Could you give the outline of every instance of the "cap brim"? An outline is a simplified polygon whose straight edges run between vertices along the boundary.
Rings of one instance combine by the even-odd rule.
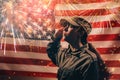
[[[75,17],[77,16],[71,18],[71,17],[64,18],[60,20],[60,24],[65,27],[67,25],[67,21],[70,25],[71,24],[77,27],[82,27],[87,34],[89,34],[90,33],[92,28],[90,23],[84,19],[79,17]],[[77,20],[78,20],[78,21],[77,22]],[[85,24],[86,24],[86,25],[85,26]]]
[[[60,24],[63,24],[63,22],[69,22],[71,24],[75,26],[81,26],[78,24],[70,18],[65,18],[60,20]]]

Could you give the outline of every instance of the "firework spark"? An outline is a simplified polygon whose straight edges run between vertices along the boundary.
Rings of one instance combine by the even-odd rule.
[[[38,30],[43,31],[39,29],[41,29],[41,27],[51,27],[52,23],[52,21],[50,17],[51,13],[51,11],[52,10],[48,9],[48,6],[49,0],[45,0],[44,2],[41,0],[0,0],[0,38],[13,37],[14,45],[14,49],[16,52],[15,44],[16,46],[16,39],[14,38],[22,38],[24,39],[28,38],[32,38],[34,34],[35,36],[37,33],[36,31]],[[4,43],[7,41],[3,40],[5,41],[1,41],[1,49],[2,47],[2,43],[6,44]],[[19,42],[20,43],[21,43],[20,39]],[[39,34],[38,37],[40,36]],[[5,45],[4,46],[5,48]]]
[[[33,0],[35,1],[31,0],[11,0],[7,1],[2,1],[1,16],[3,20],[2,19],[1,25],[4,29],[4,27],[8,27],[8,25],[12,32],[13,33],[16,28],[20,29],[21,31],[25,31],[24,30],[29,28],[26,27],[34,25],[34,27],[38,27],[39,29],[39,25],[43,22],[40,21],[44,20],[45,17],[48,17],[50,11],[51,10],[47,9],[47,5],[44,5],[42,1],[40,0]],[[48,18],[47,22],[48,24],[48,20],[51,20]],[[33,23],[37,22],[36,23],[36,24]],[[12,30],[13,28],[14,30]],[[11,25],[13,26],[10,26]]]
[[[50,2],[53,0],[0,0],[0,34],[1,42],[0,40],[1,46],[0,48],[2,48],[2,43],[6,43],[4,42],[6,41],[1,38],[12,37],[13,37],[14,44],[15,46],[16,45],[16,39],[14,38],[21,38],[25,41],[26,38],[45,38],[44,35],[48,35],[48,37],[50,37],[48,33],[45,32],[48,31],[52,31],[51,27],[54,22],[52,10],[50,9],[49,8]],[[90,22],[98,21],[96,20],[99,19],[94,17],[98,15],[102,15],[107,12],[107,13],[112,14],[112,20],[117,22],[120,23],[120,10],[117,8],[113,8],[113,2],[114,4],[114,5],[119,6],[120,2],[119,0],[111,0],[111,4],[103,6],[105,8],[97,12],[94,10],[88,15],[93,17],[88,17]],[[115,24],[111,23],[111,18],[107,24],[105,24],[101,23],[100,26],[103,27],[102,31],[104,28],[104,26],[107,26],[112,29],[112,25],[114,25]],[[84,11],[78,14],[84,15],[88,14],[88,12]],[[71,8],[78,9],[78,7],[73,7],[75,6],[71,5]],[[84,0],[83,3],[86,1],[88,1],[89,0]],[[18,40],[19,43],[22,43],[20,42],[22,41]],[[14,48],[16,52],[16,49],[14,45]],[[75,13],[71,11],[71,13],[72,13],[74,14]],[[75,0],[76,2],[74,3],[77,3],[77,0]],[[68,1],[67,4],[69,4]],[[107,18],[107,17],[108,16],[104,17]],[[70,1],[72,0],[67,0]],[[93,14],[94,16],[92,16]]]

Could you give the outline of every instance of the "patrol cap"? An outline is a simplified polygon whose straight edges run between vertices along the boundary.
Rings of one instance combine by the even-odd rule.
[[[73,16],[75,17],[63,18],[60,20],[60,24],[63,26],[66,26],[67,24],[71,24],[75,26],[76,27],[82,27],[88,35],[91,31],[92,29],[92,28],[90,23],[84,19],[78,16]]]

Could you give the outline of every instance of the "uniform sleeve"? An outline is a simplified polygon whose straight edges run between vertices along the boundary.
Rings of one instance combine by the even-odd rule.
[[[56,66],[57,64],[57,56],[60,46],[60,41],[50,41],[52,42],[48,43],[47,48],[47,52],[48,56]]]
[[[98,80],[98,76],[99,78],[98,73],[98,66],[97,61],[95,61],[93,62],[88,64],[84,66],[85,69],[82,74],[83,80]]]

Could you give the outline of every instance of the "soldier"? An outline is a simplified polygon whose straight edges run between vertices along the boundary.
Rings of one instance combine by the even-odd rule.
[[[57,74],[57,76],[58,80],[107,80],[109,75],[109,73],[106,68],[104,63],[103,62],[103,61],[98,53],[92,45],[91,43],[88,43],[87,38],[88,34],[91,32],[92,28],[90,23],[84,19],[77,16],[74,16],[74,17],[66,19],[61,19],[60,22],[61,26],[64,26],[59,30],[58,30],[52,38],[52,41],[48,44],[47,48],[47,52],[49,57],[55,65],[59,67]],[[64,49],[60,46],[60,42],[62,38],[67,42],[69,43],[69,44],[68,48]]]

